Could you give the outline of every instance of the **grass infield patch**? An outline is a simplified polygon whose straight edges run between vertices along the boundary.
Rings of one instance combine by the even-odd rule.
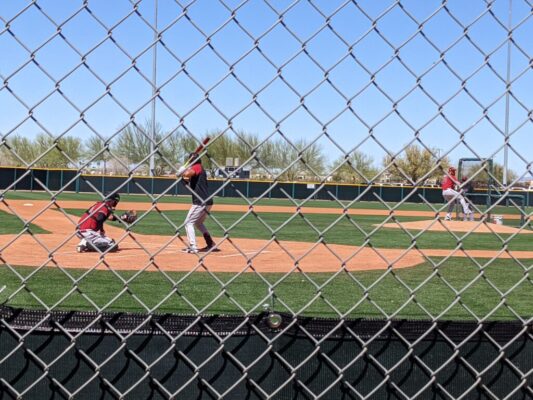
[[[14,215],[0,210],[0,235],[13,234],[17,234],[24,230],[25,226],[24,222],[16,216]],[[49,232],[43,229],[38,226],[33,224],[29,224],[28,228],[32,233],[36,233],[40,234]]]

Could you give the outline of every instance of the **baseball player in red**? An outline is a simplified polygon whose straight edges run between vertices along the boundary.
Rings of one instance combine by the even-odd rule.
[[[98,202],[91,207],[83,214],[78,223],[77,230],[77,235],[81,240],[76,249],[78,252],[95,251],[108,251],[113,252],[118,250],[118,246],[114,240],[105,235],[104,224],[106,220],[114,221],[120,219],[112,213],[120,200],[120,195],[116,193],[108,196],[104,201]]]
[[[177,175],[182,176],[192,193],[192,205],[186,218],[185,223],[185,228],[189,245],[185,250],[188,253],[193,253],[210,251],[216,251],[214,242],[209,232],[204,224],[204,222],[213,204],[213,199],[209,197],[207,175],[201,163],[201,160],[196,153],[189,154],[190,167],[182,167],[178,170]],[[202,233],[206,243],[205,247],[198,249],[195,234],[195,227]]]
[[[463,209],[464,220],[470,219],[470,216],[474,214],[471,211],[468,204],[463,196],[459,192],[455,190],[459,185],[459,182],[456,177],[456,169],[453,167],[449,167],[448,171],[448,175],[445,175],[442,181],[442,194],[444,198],[448,203],[447,214],[445,218],[446,221],[450,221],[452,218],[452,213],[457,200],[459,201]]]

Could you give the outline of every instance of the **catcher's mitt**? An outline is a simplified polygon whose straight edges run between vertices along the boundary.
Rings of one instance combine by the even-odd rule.
[[[121,220],[129,224],[132,224],[137,218],[137,214],[135,210],[129,210],[121,215]]]

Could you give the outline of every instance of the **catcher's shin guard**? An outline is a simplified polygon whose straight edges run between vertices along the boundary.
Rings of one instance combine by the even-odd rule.
[[[87,242],[86,249],[86,251],[97,252],[115,252],[119,250],[118,244],[116,244],[113,240],[111,244],[103,244],[99,243],[95,244],[93,243]]]

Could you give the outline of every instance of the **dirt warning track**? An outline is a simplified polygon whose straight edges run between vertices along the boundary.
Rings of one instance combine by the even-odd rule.
[[[284,241],[271,241],[255,239],[216,239],[221,251],[207,254],[186,254],[180,251],[185,246],[181,238],[175,237],[129,233],[119,228],[107,225],[106,233],[119,243],[121,250],[102,257],[97,253],[76,253],[75,247],[79,240],[74,234],[77,217],[60,212],[57,208],[88,208],[92,203],[86,202],[60,201],[51,207],[47,201],[26,201],[16,200],[0,206],[3,211],[16,213],[20,217],[47,230],[49,234],[0,235],[0,254],[5,263],[12,265],[43,266],[55,266],[90,269],[138,270],[193,271],[229,272],[252,271],[285,273],[291,271],[318,272],[330,272],[342,269],[352,271],[410,267],[423,263],[427,257],[441,257],[451,255],[451,250],[431,250],[379,249],[364,247]],[[474,251],[452,253],[452,257],[510,258],[533,258],[533,252]],[[118,209],[149,210],[151,205],[146,203],[122,203]],[[158,210],[187,210],[189,205],[183,204],[159,203]],[[249,207],[220,205],[212,211],[246,211]],[[272,212],[278,207],[268,207],[268,211],[259,208],[257,212]],[[376,212],[381,210],[352,210],[366,212]],[[336,209],[314,209],[332,212]]]

